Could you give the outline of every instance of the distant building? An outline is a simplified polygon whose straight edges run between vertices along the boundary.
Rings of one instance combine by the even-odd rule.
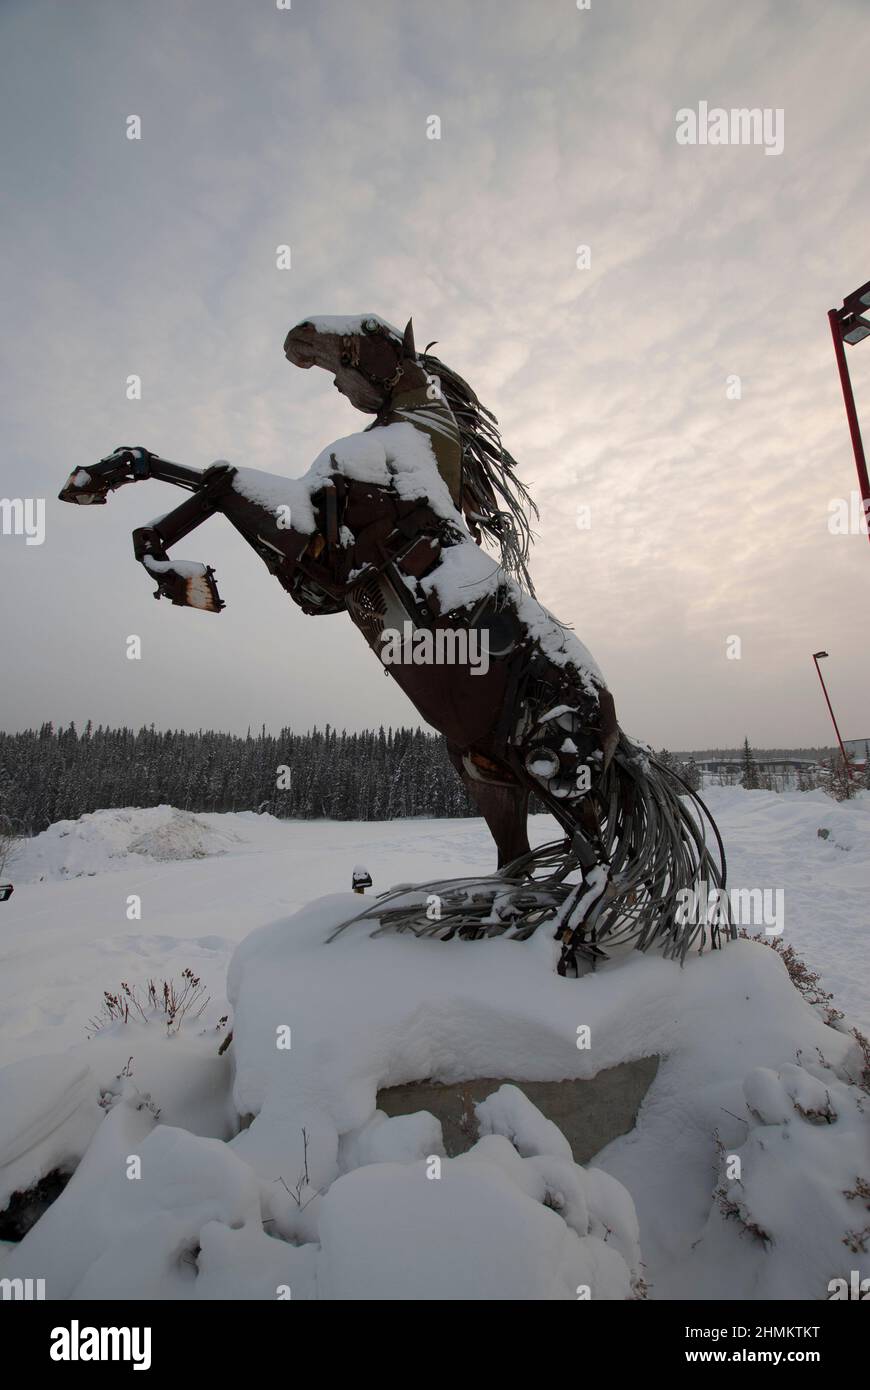
[[[863,739],[848,739],[843,741],[846,752],[855,767],[859,767],[863,769],[866,759],[866,750],[870,743],[870,737]]]
[[[812,759],[801,759],[788,757],[760,756],[753,754],[753,760],[757,768],[782,773],[795,769],[816,767],[817,763]],[[741,758],[732,757],[698,758],[695,764],[702,770],[712,772],[721,772],[742,771],[743,763]]]
[[[861,759],[865,757],[865,747],[870,745],[870,736],[864,739],[848,739],[844,740],[844,747],[849,754]]]

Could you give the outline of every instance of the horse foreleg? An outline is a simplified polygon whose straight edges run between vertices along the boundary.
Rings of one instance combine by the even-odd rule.
[[[225,606],[219,596],[212,568],[200,563],[170,560],[166,549],[187,535],[213,514],[218,506],[209,487],[196,492],[178,507],[149,526],[138,528],[133,534],[135,556],[158,585],[154,597],[168,597],[174,605],[194,607],[205,611],[218,612]]]
[[[494,839],[498,855],[497,867],[500,869],[516,858],[530,851],[527,835],[527,824],[529,789],[517,783],[503,783],[479,780],[469,774],[464,764],[461,751],[454,745],[447,743],[448,754],[466,790],[480,811]]]

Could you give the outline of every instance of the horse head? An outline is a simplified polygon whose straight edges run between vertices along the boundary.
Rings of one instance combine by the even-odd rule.
[[[355,317],[308,317],[289,331],[284,343],[284,354],[292,364],[302,368],[320,367],[333,375],[335,386],[356,409],[368,414],[379,414],[399,386],[415,386],[425,381],[425,374],[418,364],[411,320],[403,333],[375,314]]]
[[[535,594],[527,562],[532,541],[531,520],[538,513],[526,486],[516,474],[516,462],[502,444],[495,416],[483,405],[465,380],[427,350],[417,353],[411,320],[403,332],[374,314],[354,317],[307,317],[289,331],[284,343],[285,356],[293,364],[307,369],[315,365],[333,374],[336,388],[362,413],[385,416],[394,395],[437,385],[437,398],[452,414],[459,436],[462,458],[460,479],[461,505],[475,539],[483,537],[497,547],[503,567]]]

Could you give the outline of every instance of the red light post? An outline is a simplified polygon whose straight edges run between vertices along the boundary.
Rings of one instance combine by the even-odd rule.
[[[845,298],[841,309],[831,309],[828,314],[857,470],[865,522],[870,520],[870,482],[844,345],[854,345],[870,335],[870,281]],[[870,525],[866,531],[870,540]]]
[[[813,654],[813,659],[831,717],[837,739],[843,760],[845,771],[851,781],[853,774],[840,733],[824,680],[819,665],[819,658],[828,658],[828,652],[820,651]]]

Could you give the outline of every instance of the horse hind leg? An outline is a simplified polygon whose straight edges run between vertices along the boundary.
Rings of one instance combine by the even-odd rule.
[[[530,852],[527,831],[529,788],[520,784],[478,780],[467,772],[461,751],[449,742],[447,748],[450,759],[469,795],[481,813],[495,842],[498,858],[496,866],[500,869],[522,855]]]

